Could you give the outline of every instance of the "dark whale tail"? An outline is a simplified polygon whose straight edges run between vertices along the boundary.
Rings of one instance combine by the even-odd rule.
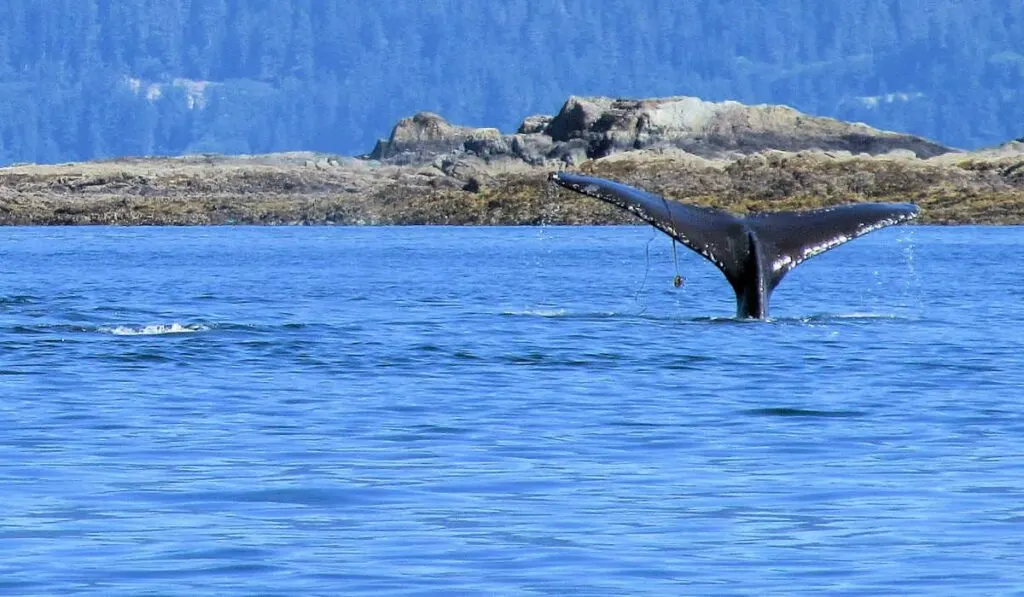
[[[918,216],[918,208],[913,204],[865,203],[839,206],[803,212],[775,212],[740,218],[722,211],[683,204],[613,181],[561,172],[549,175],[559,185],[617,206],[635,215],[714,263],[723,273],[735,291],[737,303],[737,317],[766,319],[768,315],[770,295],[787,273],[803,261],[876,229],[905,222]]]

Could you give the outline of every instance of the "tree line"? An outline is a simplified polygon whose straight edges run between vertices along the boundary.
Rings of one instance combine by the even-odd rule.
[[[346,0],[6,0],[0,7],[0,164],[25,161],[54,162],[118,156],[197,152],[256,153],[302,149],[355,155],[369,150],[397,119],[420,110],[436,111],[455,123],[512,130],[529,113],[554,113],[569,94],[638,97],[689,95],[715,100],[787,104],[809,113],[865,122],[874,126],[913,133],[963,148],[996,144],[1024,133],[1024,3],[998,0],[852,0],[825,3],[817,0],[649,0],[640,4],[626,0],[395,0],[378,4]]]

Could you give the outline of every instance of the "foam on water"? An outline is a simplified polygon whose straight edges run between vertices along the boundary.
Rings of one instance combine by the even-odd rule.
[[[129,326],[101,327],[98,331],[120,336],[143,336],[192,333],[207,331],[210,327],[199,324],[182,324],[175,322],[170,324],[157,324],[141,326]]]

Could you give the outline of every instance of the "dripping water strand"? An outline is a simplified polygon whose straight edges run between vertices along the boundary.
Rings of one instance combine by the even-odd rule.
[[[640,305],[641,309],[638,315],[642,315],[646,313],[647,307],[646,286],[649,274],[650,258],[650,246],[657,236],[655,231],[652,231],[652,235],[645,245],[645,264],[644,275],[639,288],[636,292],[634,298],[635,302]]]
[[[903,261],[908,274],[902,277],[904,289],[907,295],[907,301],[911,303],[910,307],[919,314],[924,301],[921,279],[915,263],[915,226],[905,226],[902,235],[897,240],[897,244],[902,245]]]
[[[542,227],[550,225],[552,219],[549,209],[552,204],[552,199],[554,191],[554,183],[549,180],[544,184],[544,195],[543,204],[541,208],[541,217],[540,219]]]

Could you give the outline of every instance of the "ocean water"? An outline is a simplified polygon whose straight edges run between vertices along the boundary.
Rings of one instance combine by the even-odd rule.
[[[770,322],[735,321],[732,291],[714,267],[684,248],[677,257],[686,285],[676,291],[670,241],[647,228],[5,228],[0,233],[0,595],[357,595],[1011,594],[1024,592],[1024,228],[904,227],[881,230],[799,265],[776,290]]]

